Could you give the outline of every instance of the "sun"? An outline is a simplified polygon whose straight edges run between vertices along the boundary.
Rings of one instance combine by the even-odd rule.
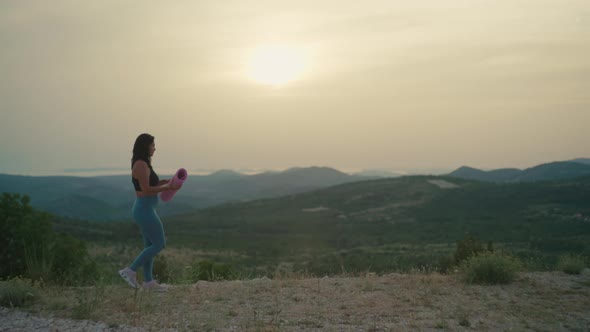
[[[309,67],[309,57],[307,53],[304,49],[286,45],[274,44],[276,45],[267,45],[256,47],[250,54],[247,64],[247,77],[252,80],[260,84],[279,86],[301,78]]]

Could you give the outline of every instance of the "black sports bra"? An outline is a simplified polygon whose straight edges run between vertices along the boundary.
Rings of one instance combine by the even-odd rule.
[[[159,178],[158,176],[151,166],[148,167],[150,168],[149,185],[152,187],[157,186],[159,182]],[[135,190],[141,192],[141,187],[138,180],[132,176],[132,182],[134,186]]]

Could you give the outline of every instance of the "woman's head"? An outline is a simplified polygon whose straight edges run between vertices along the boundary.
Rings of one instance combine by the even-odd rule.
[[[132,165],[133,167],[134,162],[138,160],[143,160],[149,164],[147,165],[151,165],[151,158],[155,150],[155,145],[154,141],[155,139],[151,134],[143,133],[136,138],[133,149]]]

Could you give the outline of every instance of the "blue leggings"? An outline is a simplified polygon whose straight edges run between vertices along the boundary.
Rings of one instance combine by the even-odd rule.
[[[158,195],[153,196],[141,197],[137,198],[132,209],[133,217],[135,221],[140,227],[144,241],[144,250],[141,252],[130,266],[133,271],[137,271],[141,267],[143,267],[144,283],[153,280],[152,272],[153,272],[153,257],[165,248],[165,239],[163,227],[160,219],[155,210],[158,203]]]

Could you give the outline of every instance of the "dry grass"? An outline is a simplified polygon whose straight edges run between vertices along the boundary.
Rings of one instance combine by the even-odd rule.
[[[64,288],[43,290],[45,300],[29,309],[37,313],[68,317],[81,306],[87,310],[87,318],[106,322],[110,326],[132,325],[152,331],[167,329],[186,331],[197,330],[234,331],[297,331],[301,330],[376,331],[451,330],[522,330],[543,331],[588,330],[590,326],[590,273],[587,269],[582,275],[568,275],[559,272],[521,274],[513,284],[501,286],[465,285],[458,277],[433,274],[393,274],[382,276],[371,274],[360,277],[322,278],[300,278],[292,276],[271,280],[265,278],[244,281],[208,282],[177,286],[167,293],[137,292],[123,284],[90,288]]]

